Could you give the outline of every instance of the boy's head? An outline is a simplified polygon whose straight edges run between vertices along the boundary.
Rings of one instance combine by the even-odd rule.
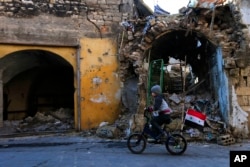
[[[151,90],[152,95],[155,96],[153,95],[158,95],[162,93],[161,87],[158,85],[156,85],[152,87]]]

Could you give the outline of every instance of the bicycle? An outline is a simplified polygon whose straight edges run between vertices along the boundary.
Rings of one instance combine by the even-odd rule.
[[[144,116],[148,119],[144,126],[143,131],[140,133],[133,133],[128,137],[127,142],[127,146],[130,151],[135,154],[141,154],[145,149],[148,142],[148,136],[152,137],[154,139],[153,143],[158,144],[165,144],[166,149],[170,154],[175,155],[180,155],[184,153],[186,151],[187,147],[187,142],[186,140],[181,134],[177,133],[173,133],[169,131],[166,130],[166,125],[165,123],[163,128],[164,134],[160,139],[156,138],[157,134],[155,132],[150,126],[150,125],[149,121],[151,117],[149,117],[150,113],[147,107],[144,110]]]

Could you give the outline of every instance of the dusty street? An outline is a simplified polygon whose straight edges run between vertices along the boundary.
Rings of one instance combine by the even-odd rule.
[[[86,138],[78,136],[65,136],[61,135],[55,136],[37,137],[38,136],[28,137],[11,138],[0,139],[0,166],[17,167],[53,167],[57,166],[64,167],[73,167],[84,166],[97,167],[102,166],[109,167],[113,166],[120,167],[134,166],[135,167],[148,167],[146,166],[155,167],[165,166],[178,167],[194,167],[198,166],[209,167],[213,166],[222,167],[229,167],[229,150],[250,150],[250,142],[248,141],[228,146],[224,146],[208,143],[189,143],[186,152],[180,156],[174,156],[169,154],[166,150],[164,145],[158,145],[148,144],[146,150],[141,154],[137,155],[130,153],[126,146],[126,140],[105,140],[97,138]]]

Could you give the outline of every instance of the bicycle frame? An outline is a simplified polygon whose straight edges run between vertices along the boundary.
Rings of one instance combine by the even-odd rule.
[[[177,134],[173,133],[173,134],[165,129],[165,126],[163,129],[166,133],[166,135],[160,137],[160,139],[157,138],[158,134],[152,129],[151,129],[149,121],[150,123],[150,117],[146,114],[150,113],[146,110],[148,109],[144,109],[144,115],[147,119],[147,121],[144,125],[143,129],[141,133],[133,133],[128,137],[127,142],[128,149],[133,153],[138,154],[142,153],[145,149],[147,144],[146,143],[150,141],[146,139],[149,136],[155,139],[153,142],[153,143],[158,144],[164,144],[167,150],[168,151],[173,155],[180,155],[184,153],[187,147],[187,143],[185,139],[181,134]],[[163,125],[166,126],[166,124]]]
[[[153,138],[156,139],[156,136],[159,134],[157,133],[153,130],[151,128],[149,123],[145,123],[142,133],[142,135],[145,135],[143,136],[148,135]]]
[[[157,137],[155,136],[160,135],[154,131],[150,126],[151,126],[149,122],[150,122],[151,118],[151,113],[150,113],[148,108],[145,108],[144,111],[144,117],[146,117],[147,121],[144,126],[142,133],[142,135],[146,134],[154,138],[155,140],[156,138]],[[167,134],[167,138],[169,136],[169,132],[165,130],[165,123],[163,129]]]

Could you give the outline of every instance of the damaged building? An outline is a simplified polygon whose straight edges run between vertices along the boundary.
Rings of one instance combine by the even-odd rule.
[[[248,138],[249,130],[249,106],[248,102],[249,92],[248,76],[249,62],[249,30],[246,17],[249,15],[247,11],[248,1],[242,1],[232,2],[224,1],[205,1],[199,1],[181,9],[179,15],[162,15],[146,16],[143,20],[129,21],[135,28],[134,30],[125,27],[126,35],[122,50],[120,55],[121,67],[121,79],[131,84],[134,80],[138,80],[137,86],[138,92],[138,103],[137,111],[131,119],[131,123],[130,130],[135,130],[143,124],[142,120],[144,107],[150,104],[150,89],[152,85],[157,84],[161,85],[163,91],[166,95],[170,105],[173,110],[180,115],[188,109],[194,107],[207,115],[207,123],[209,128],[203,129],[209,134],[215,134],[215,136],[228,133],[237,138]],[[126,107],[131,107],[128,102]],[[230,138],[229,142],[234,142]],[[134,99],[129,102],[133,103]],[[130,77],[134,75],[134,79]]]
[[[38,0],[17,1],[11,0],[2,0],[0,4],[0,44],[0,94],[0,126],[5,127],[4,122],[19,120],[21,124],[15,125],[15,130],[22,133],[28,131],[28,127],[38,122],[42,123],[31,130],[36,131],[75,129],[80,131],[96,128],[99,135],[109,137],[127,136],[131,131],[140,131],[144,122],[143,109],[151,104],[150,95],[150,87],[156,84],[160,85],[173,111],[173,128],[180,128],[179,124],[183,122],[183,114],[188,108],[195,107],[207,116],[206,123],[203,133],[212,138],[220,134],[228,134],[236,138],[245,138],[249,137],[250,120],[249,116],[250,108],[250,95],[249,22],[249,2],[245,0],[220,1],[210,0],[203,0],[193,1],[179,10],[179,14],[160,13],[155,14],[140,0],[94,0],[78,0],[70,1],[48,0],[44,1]],[[195,137],[198,132],[191,128],[185,131]]]
[[[16,126],[16,120],[22,124],[17,128],[19,132],[24,132],[28,131],[27,126],[34,123],[31,119],[40,120],[46,120],[39,124],[46,124],[46,122],[56,125],[53,127],[49,126],[29,129],[33,131],[40,128],[49,131],[57,129],[60,124],[64,124],[64,128],[60,127],[59,129],[71,129],[79,131],[98,127],[101,122],[106,121],[112,123],[119,117],[120,111],[120,82],[118,72],[117,49],[117,35],[122,27],[119,26],[120,21],[127,19],[132,11],[132,1],[102,0],[73,0],[69,1],[59,0],[0,0],[0,29],[1,33],[0,38],[0,69],[1,76],[0,95],[0,127],[13,124]],[[62,118],[56,113],[63,113],[66,117]],[[71,121],[65,120],[71,114]]]

